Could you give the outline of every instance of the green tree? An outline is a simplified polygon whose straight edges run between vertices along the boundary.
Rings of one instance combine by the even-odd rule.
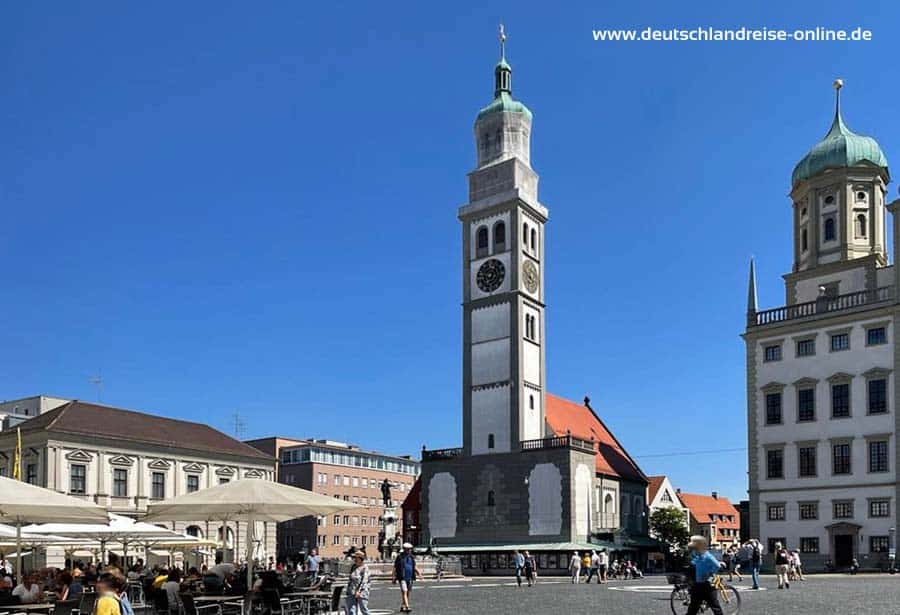
[[[669,544],[673,551],[681,554],[686,550],[690,537],[686,516],[682,511],[671,507],[663,507],[655,510],[650,516],[649,525],[651,531],[659,540]]]

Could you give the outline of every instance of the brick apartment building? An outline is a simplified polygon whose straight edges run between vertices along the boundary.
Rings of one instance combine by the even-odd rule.
[[[401,504],[409,493],[419,474],[419,462],[404,456],[393,456],[361,449],[357,446],[328,440],[307,439],[303,440],[275,437],[247,441],[250,445],[276,458],[278,481],[363,506],[363,510],[353,509],[318,518],[304,517],[278,524],[277,533],[277,550],[279,558],[296,559],[298,555],[316,546],[323,557],[339,557],[352,546],[366,549],[370,556],[376,556],[384,508],[380,484],[386,479],[391,483],[391,503],[397,514],[396,532],[402,535]]]

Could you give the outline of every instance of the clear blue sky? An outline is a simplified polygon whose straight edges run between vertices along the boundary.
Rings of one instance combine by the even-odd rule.
[[[762,305],[782,304],[781,274],[791,269],[788,183],[793,165],[829,127],[833,77],[843,76],[845,113],[851,129],[878,137],[890,160],[900,155],[897,8],[883,1],[856,10],[845,2],[754,4],[641,2],[401,2],[387,3],[4,3],[0,10],[0,60],[4,84],[0,105],[0,268],[0,398],[42,393],[93,400],[89,377],[102,369],[105,403],[203,421],[230,432],[233,412],[243,415],[246,437],[281,434],[342,439],[400,454],[460,443],[460,235],[455,209],[466,200],[466,173],[474,167],[472,124],[477,110],[491,100],[497,22],[507,23],[515,94],[534,110],[533,158],[552,217],[547,230],[548,374],[550,391],[578,400],[588,393],[614,432],[635,455],[746,446],[743,346],[747,259],[757,255]],[[869,27],[875,35],[870,43],[594,43],[592,28],[697,27]],[[737,499],[745,493],[746,453],[641,458],[646,473],[668,473],[684,490],[717,490]]]

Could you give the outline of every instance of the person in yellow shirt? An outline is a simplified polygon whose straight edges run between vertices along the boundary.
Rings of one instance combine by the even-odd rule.
[[[158,573],[154,580],[152,585],[153,589],[161,589],[163,584],[167,582],[169,574],[166,569],[161,569]]]
[[[120,604],[119,595],[123,589],[121,579],[116,575],[109,573],[104,573],[97,579],[96,588],[98,598],[95,609],[94,615],[123,615]]]

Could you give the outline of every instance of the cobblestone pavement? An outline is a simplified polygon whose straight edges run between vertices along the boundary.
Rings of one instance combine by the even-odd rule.
[[[462,580],[429,581],[417,583],[411,601],[415,615],[484,615],[537,615],[602,612],[606,615],[670,615],[669,598],[671,587],[666,584],[665,577],[651,577],[638,581],[613,581],[608,585],[572,585],[562,578],[542,578],[536,587],[518,589],[509,579],[487,577]],[[752,591],[748,582],[734,583],[741,591],[742,604],[741,614],[775,615],[786,614],[807,614],[824,615],[849,613],[871,615],[900,615],[900,575],[861,575],[854,577],[839,575],[815,575],[802,582],[795,582],[788,590],[777,590],[774,577],[763,576],[761,591]],[[373,615],[385,615],[399,612],[399,588],[381,580],[374,584],[369,606]]]

